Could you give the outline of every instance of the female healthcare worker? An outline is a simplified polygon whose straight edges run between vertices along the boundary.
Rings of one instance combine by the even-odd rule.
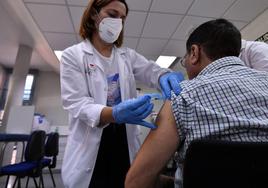
[[[240,55],[239,56],[241,60],[245,63],[245,65],[251,68],[262,71],[267,71],[268,73],[268,44],[264,42],[242,40],[241,47]]]
[[[131,162],[140,146],[138,137],[139,131],[137,124],[152,128],[155,126],[143,120],[151,113],[153,106],[150,102],[150,96],[146,95],[136,98],[136,79],[152,87],[160,87],[165,98],[170,98],[170,91],[172,88],[177,94],[181,93],[179,84],[183,79],[182,73],[174,73],[167,69],[163,69],[154,63],[149,61],[133,50],[128,48],[121,48],[123,37],[123,27],[125,19],[128,13],[128,6],[124,0],[91,0],[83,15],[80,30],[80,36],[85,40],[80,43],[66,49],[63,53],[61,61],[61,87],[63,106],[69,113],[70,133],[68,139],[62,166],[62,176],[65,187],[72,188],[83,188],[87,187],[94,188],[123,188],[125,176]]]

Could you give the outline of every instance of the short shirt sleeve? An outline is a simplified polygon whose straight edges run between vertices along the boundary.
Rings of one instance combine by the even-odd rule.
[[[180,95],[176,96],[174,92],[172,91],[171,97],[171,101],[173,114],[175,119],[178,132],[179,136],[179,139],[180,143],[184,140],[186,135],[185,136],[184,119],[183,115],[185,111],[184,109],[183,109],[185,105],[183,104],[184,102],[183,97]]]

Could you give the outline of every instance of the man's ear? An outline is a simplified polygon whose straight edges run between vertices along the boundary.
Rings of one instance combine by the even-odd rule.
[[[190,61],[192,65],[194,65],[198,64],[200,57],[200,49],[198,45],[195,44],[191,46],[190,53]]]

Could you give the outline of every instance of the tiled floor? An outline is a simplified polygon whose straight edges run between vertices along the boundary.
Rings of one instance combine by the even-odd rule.
[[[44,184],[45,188],[53,188],[53,184],[49,173],[45,173],[44,175],[43,173],[44,180]],[[64,188],[61,178],[61,174],[59,173],[54,173],[54,177],[56,185],[57,188]],[[1,177],[0,180],[0,187],[3,188],[4,188],[5,184],[6,177]],[[28,188],[35,188],[34,182],[32,178],[31,180],[30,178]],[[24,178],[22,181],[21,185],[22,187],[23,188],[25,187],[27,178]],[[9,188],[13,187],[11,186],[9,186]]]

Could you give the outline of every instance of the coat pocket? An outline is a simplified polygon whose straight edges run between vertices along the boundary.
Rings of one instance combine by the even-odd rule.
[[[76,169],[84,170],[89,171],[94,168],[95,162],[97,157],[98,149],[100,144],[102,129],[100,129],[96,127],[92,128],[93,127],[87,127],[86,133],[82,143],[81,144],[77,150],[76,156],[77,155],[79,160],[76,166]]]

